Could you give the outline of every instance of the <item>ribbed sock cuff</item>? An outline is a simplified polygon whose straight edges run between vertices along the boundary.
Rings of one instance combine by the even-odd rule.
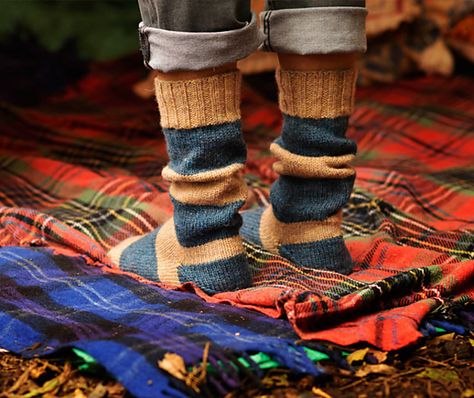
[[[176,81],[167,81],[155,79],[156,96],[161,116],[161,126],[164,128],[187,129],[204,126],[220,124],[240,119],[240,93],[241,77],[240,72],[236,71],[199,79]]]
[[[351,69],[344,70],[316,71],[294,71],[277,69],[276,76],[279,89],[279,103],[281,111],[286,114],[303,118],[333,118],[352,114],[353,107],[356,75],[355,70]]]

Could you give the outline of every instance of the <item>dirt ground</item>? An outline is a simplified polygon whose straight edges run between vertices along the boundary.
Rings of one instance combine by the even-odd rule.
[[[348,358],[353,370],[342,370],[328,363],[320,363],[329,375],[325,379],[316,380],[311,377],[294,377],[284,370],[276,369],[268,371],[258,386],[249,380],[241,384],[248,387],[228,394],[226,398],[271,397],[320,397],[324,398],[337,397],[351,398],[390,397],[415,398],[428,397],[458,397],[467,398],[474,397],[474,336],[458,336],[449,334],[435,338],[424,344],[395,353],[386,353],[366,349],[354,350]],[[55,358],[26,360],[8,353],[1,353],[0,358],[0,397],[16,397],[31,398],[35,397],[108,398],[130,397],[122,386],[113,380],[101,369],[95,369],[93,373],[86,373],[77,368],[77,358],[65,355]]]

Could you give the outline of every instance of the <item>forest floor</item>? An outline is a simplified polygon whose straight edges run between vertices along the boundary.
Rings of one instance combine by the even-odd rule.
[[[355,351],[348,357],[354,369],[349,371],[338,368],[328,362],[319,363],[327,372],[328,376],[324,379],[307,376],[296,377],[283,369],[273,369],[268,371],[258,385],[247,381],[241,384],[246,387],[228,394],[226,398],[315,397],[329,398],[334,397],[354,398],[387,397],[414,398],[460,397],[465,398],[474,397],[474,336],[462,336],[451,333],[431,339],[423,344],[393,353],[385,353],[363,349]],[[5,352],[0,354],[0,397],[19,398],[47,397],[96,398],[114,398],[131,397],[122,386],[107,375],[100,367],[87,371],[81,370],[73,356],[64,354],[46,359],[36,358],[28,360]]]

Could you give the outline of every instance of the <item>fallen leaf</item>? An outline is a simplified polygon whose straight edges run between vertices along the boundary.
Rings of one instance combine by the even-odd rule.
[[[176,378],[180,380],[185,380],[187,373],[185,363],[182,357],[177,354],[173,353],[165,353],[164,358],[158,362],[158,366],[163,370],[167,372]]]
[[[355,376],[358,377],[364,377],[370,374],[391,374],[395,372],[397,370],[393,367],[385,364],[378,364],[374,365],[366,364],[356,371]]]
[[[455,371],[447,369],[427,368],[415,376],[422,378],[426,377],[430,379],[435,380],[447,382],[458,383],[459,381],[459,376]]]
[[[201,383],[205,382],[207,375],[207,370],[208,358],[210,347],[210,342],[207,342],[204,348],[203,354],[203,358],[201,364],[193,367],[192,370],[185,375],[185,383],[195,391],[195,392],[200,393],[200,387],[199,387]]]
[[[43,386],[36,389],[31,390],[30,392],[22,396],[25,398],[30,398],[41,395],[42,397],[46,393],[50,392],[54,390],[60,385],[59,378],[57,377],[55,378],[50,380],[44,383]]]
[[[289,387],[288,375],[286,374],[273,374],[275,375],[270,375],[265,377],[262,381],[262,383],[265,387],[269,388],[276,387]]]
[[[107,386],[108,393],[108,397],[112,397],[119,396],[121,397],[124,396],[125,392],[124,388],[122,385],[118,384],[113,384],[115,385],[111,385]]]
[[[333,397],[321,389],[319,388],[313,387],[312,389],[312,393],[318,396],[325,398],[331,398]]]
[[[100,383],[100,384],[97,385],[89,396],[89,398],[103,398],[107,396],[107,390],[104,386],[104,385]]]
[[[38,396],[47,396],[49,392],[52,396],[56,396],[57,391],[70,377],[72,372],[71,363],[66,363],[63,370],[61,374],[50,380],[45,382],[41,387],[32,390],[28,393],[21,396],[24,398],[30,398]]]
[[[474,348],[474,339],[471,339],[470,337],[469,341],[472,347],[473,346]]]
[[[379,364],[385,362],[389,353],[381,351],[375,350],[370,350],[369,353],[377,359],[377,361]]]
[[[30,365],[30,367],[23,372],[13,385],[7,392],[8,393],[12,393],[16,392],[19,388],[27,382],[30,375],[31,370],[34,368],[34,365]]]
[[[463,398],[470,398],[474,397],[474,390],[472,389],[468,389],[464,391],[463,390],[462,397]]]
[[[438,336],[431,341],[431,344],[437,345],[443,342],[447,341],[451,341],[454,339],[455,335],[454,331],[453,333],[443,334],[445,335]]]
[[[349,356],[348,354],[347,360],[349,364],[351,364],[355,362],[358,362],[363,361],[366,355],[369,350],[369,348],[365,348],[352,352]]]
[[[87,398],[87,397],[80,389],[76,388],[74,391],[73,396],[73,398]]]
[[[31,370],[30,374],[32,378],[37,379],[42,376],[45,372],[47,367],[46,364],[41,365],[43,366],[38,366],[32,369]]]
[[[352,374],[353,372],[349,370],[343,369],[339,368],[341,369],[338,369],[338,374],[342,376],[348,377],[352,376]]]

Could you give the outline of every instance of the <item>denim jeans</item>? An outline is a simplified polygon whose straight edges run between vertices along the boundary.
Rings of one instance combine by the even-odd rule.
[[[139,27],[140,43],[146,67],[166,72],[182,70],[198,70],[215,67],[244,58],[258,48],[279,53],[302,54],[320,54],[362,52],[366,50],[365,19],[366,15],[365,0],[266,0],[266,10],[260,14],[261,30],[257,26],[256,16],[250,10],[250,0],[138,0],[142,19]]]

